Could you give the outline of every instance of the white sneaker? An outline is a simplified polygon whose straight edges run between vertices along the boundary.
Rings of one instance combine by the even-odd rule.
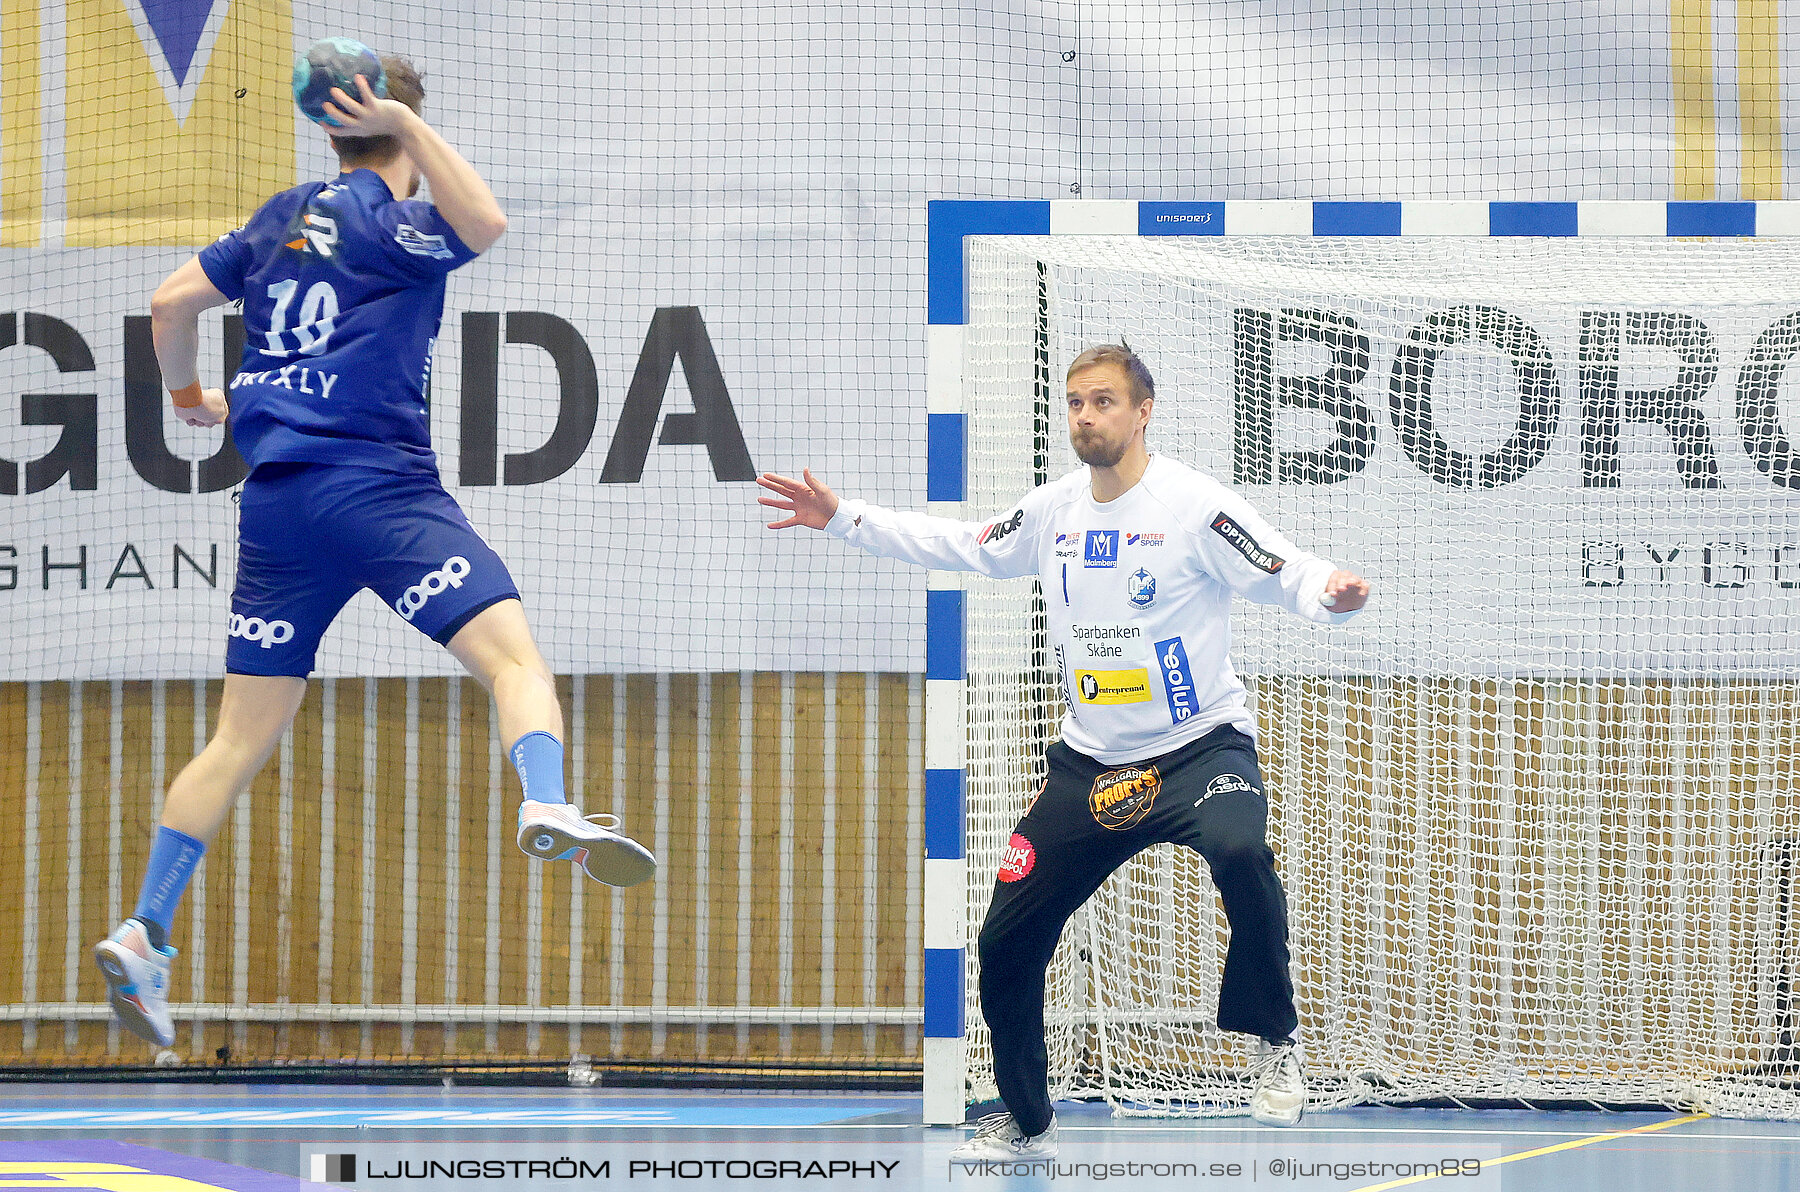
[[[94,951],[96,962],[107,982],[110,1005],[122,1025],[147,1041],[162,1047],[169,1047],[174,1041],[173,1023],[167,1005],[169,978],[176,950],[172,948],[156,949],[150,943],[145,927],[137,918],[129,918],[124,921],[108,939],[96,945]]]
[[[1261,1124],[1286,1127],[1296,1125],[1303,1115],[1307,1096],[1303,1067],[1303,1056],[1300,1046],[1292,1041],[1275,1044],[1262,1040],[1251,1070],[1256,1080],[1251,1102],[1251,1117]]]
[[[1023,1136],[1011,1114],[1003,1112],[984,1116],[978,1123],[977,1132],[950,1154],[949,1161],[960,1163],[993,1162],[1014,1162],[1054,1158],[1058,1152],[1056,1123],[1054,1117],[1044,1132],[1034,1136]]]
[[[543,860],[573,860],[593,879],[617,887],[630,887],[649,879],[657,869],[655,857],[639,843],[613,831],[620,825],[616,816],[597,814],[584,817],[572,804],[525,801],[520,805],[517,844],[527,854]]]

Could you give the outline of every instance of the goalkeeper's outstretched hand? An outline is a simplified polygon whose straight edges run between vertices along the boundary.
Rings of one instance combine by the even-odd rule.
[[[809,470],[803,470],[803,479],[797,480],[772,473],[763,473],[756,482],[776,495],[758,497],[759,504],[790,513],[787,519],[767,524],[769,529],[782,529],[800,525],[822,530],[838,509],[839,499],[825,484],[813,477]]]
[[[1355,611],[1365,606],[1370,593],[1370,584],[1366,579],[1352,572],[1344,570],[1335,570],[1328,576],[1322,595],[1321,602],[1335,613]]]

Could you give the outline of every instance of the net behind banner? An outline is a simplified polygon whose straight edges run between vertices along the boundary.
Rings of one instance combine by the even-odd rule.
[[[510,220],[494,249],[450,277],[426,395],[441,479],[509,568],[560,692],[571,796],[588,812],[614,812],[663,862],[658,880],[621,892],[525,857],[513,842],[519,790],[486,695],[445,652],[369,591],[355,595],[327,636],[297,722],[213,843],[173,922],[175,1057],[187,1063],[567,1063],[574,1053],[650,1067],[917,1071],[922,666],[916,630],[923,578],[806,531],[767,532],[753,475],[810,466],[847,490],[902,507],[920,498],[923,454],[909,405],[861,397],[865,376],[905,377],[914,351],[904,335],[870,337],[917,272],[906,253],[820,213],[789,182],[819,171],[788,146],[814,125],[793,114],[796,71],[764,69],[797,46],[830,44],[832,92],[871,77],[835,18],[550,2],[522,21],[505,5],[139,3],[78,5],[26,0],[0,29],[0,406],[0,816],[16,828],[0,874],[0,1068],[145,1064],[156,1051],[112,1024],[91,950],[133,906],[167,788],[216,727],[227,633],[257,641],[289,630],[230,620],[244,463],[221,430],[188,428],[170,410],[151,339],[150,299],[163,279],[281,190],[338,173],[328,139],[294,107],[289,71],[314,38],[345,34],[412,58],[426,81],[425,115],[491,184]],[[228,304],[200,317],[199,377],[226,386],[244,361],[243,314]],[[243,371],[280,368],[300,401],[339,401],[361,378],[309,371],[292,335]],[[620,78],[606,63],[620,36],[660,61],[656,88]]]
[[[1317,1104],[1446,1096],[1663,1102],[1745,1115],[1800,1115],[1793,1083],[1794,869],[1800,830],[1792,777],[1800,718],[1800,478],[1788,428],[1800,426],[1800,382],[1785,367],[1800,348],[1800,248],[1774,241],[1012,238],[970,242],[970,516],[1004,510],[1028,488],[1075,466],[1060,413],[1063,369],[1082,347],[1126,339],[1157,377],[1149,445],[1229,483],[1301,546],[1370,577],[1375,595],[1362,617],[1330,630],[1238,601],[1232,654],[1251,694],[1271,801],[1270,837],[1289,896],[1298,1004]],[[1220,1113],[1244,1107],[1247,1041],[1214,1026],[1226,925],[1199,855],[1166,845],[1142,854],[1110,880],[1067,930],[1051,971],[1050,1050],[1056,1093],[1102,1095],[1128,1112]],[[1064,710],[1031,583],[976,581],[969,594],[969,917],[974,939],[1008,831],[1041,778],[1041,750]],[[971,1100],[995,1093],[970,972]]]

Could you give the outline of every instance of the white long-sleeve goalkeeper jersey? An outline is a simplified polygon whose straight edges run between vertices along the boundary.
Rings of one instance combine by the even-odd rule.
[[[1355,613],[1334,613],[1319,602],[1332,564],[1295,546],[1240,498],[1208,475],[1154,454],[1141,481],[1112,502],[1094,500],[1086,466],[1031,492],[1013,509],[989,521],[968,522],[889,510],[845,498],[825,530],[873,554],[942,569],[971,570],[997,578],[1040,575],[1050,631],[1069,709],[1060,730],[1069,747],[1109,765],[1160,756],[1228,722],[1255,736],[1242,685],[1230,663],[1230,599],[1234,592],[1323,624],[1339,623]]]

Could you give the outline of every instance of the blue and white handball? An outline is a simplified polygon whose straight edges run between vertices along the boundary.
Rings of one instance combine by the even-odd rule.
[[[332,128],[343,127],[323,110],[333,88],[340,88],[353,99],[361,98],[354,79],[359,74],[367,78],[375,97],[387,97],[387,79],[379,58],[368,46],[351,38],[331,37],[316,42],[296,61],[293,74],[293,92],[297,105],[313,122]]]

